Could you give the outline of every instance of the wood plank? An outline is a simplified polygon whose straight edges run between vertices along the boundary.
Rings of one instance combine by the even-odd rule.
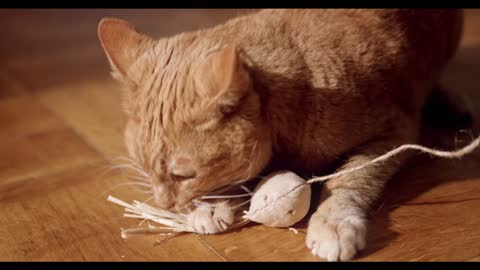
[[[56,88],[52,88],[47,91],[40,92],[36,97],[40,102],[71,127],[101,153],[110,158],[119,155],[125,155],[125,150],[123,139],[123,132],[125,121],[124,115],[121,109],[121,90],[118,84],[114,81],[110,79],[105,80],[82,82]]]
[[[398,175],[391,183],[386,193],[382,208],[372,222],[372,227],[374,231],[370,237],[371,244],[364,253],[364,260],[439,261],[463,261],[480,254],[478,227],[480,226],[480,218],[477,213],[480,206],[480,197],[478,196],[480,189],[479,180],[480,171],[478,167],[479,153],[460,161],[430,160],[426,158],[415,160],[409,163],[409,168]]]
[[[322,260],[311,255],[305,244],[305,234],[301,232],[297,234],[285,229],[272,228],[256,224],[252,224],[238,230],[218,235],[205,235],[200,237],[221,255],[229,261],[318,261]]]
[[[153,246],[154,241],[162,237],[141,237],[124,240],[120,237],[120,227],[135,227],[139,222],[121,218],[124,209],[106,201],[106,195],[111,194],[127,200],[141,198],[138,193],[133,192],[131,186],[110,190],[112,186],[126,181],[119,172],[104,173],[104,164],[100,163],[76,167],[57,174],[26,179],[18,182],[0,186],[0,260],[5,261],[27,260],[52,261],[134,261],[142,260],[169,261],[185,260],[190,261],[215,261],[219,258],[192,235],[184,235],[174,238],[159,246]]]
[[[468,260],[466,261],[471,262],[480,262],[480,256],[477,256]]]
[[[0,124],[3,128],[0,131],[0,173],[0,181],[3,183],[7,181],[46,174],[98,159],[99,155],[78,136],[50,113],[35,102],[32,98],[27,96],[0,100]]]
[[[78,47],[68,48],[64,48],[50,53],[46,52],[30,57],[20,57],[15,59],[11,62],[6,63],[7,67],[15,73],[19,79],[23,81],[31,92],[37,92],[49,87],[66,84],[70,82],[74,82],[99,78],[106,78],[109,74],[110,68],[101,47],[95,46],[82,47],[80,51]]]
[[[41,132],[54,128],[63,124],[55,117],[35,101],[29,96],[24,97],[9,98],[0,100],[0,125],[3,127],[0,130],[0,140],[6,140],[9,138],[13,138]]]

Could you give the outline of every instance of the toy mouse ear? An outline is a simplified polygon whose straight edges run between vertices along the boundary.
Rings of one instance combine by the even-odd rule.
[[[149,39],[148,37],[137,32],[133,26],[128,22],[124,20],[112,18],[103,18],[98,25],[98,34],[101,44],[112,67],[114,73],[118,73],[121,77],[125,77],[130,67],[143,52],[145,47],[144,45]]]

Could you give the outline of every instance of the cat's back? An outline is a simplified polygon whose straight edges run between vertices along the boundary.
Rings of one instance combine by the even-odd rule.
[[[245,55],[244,60],[256,73],[259,81],[264,81],[271,89],[276,88],[278,80],[279,87],[297,89],[294,84],[298,82],[308,82],[312,88],[331,89],[337,91],[348,91],[372,93],[383,92],[385,88],[404,96],[412,95],[408,91],[418,92],[420,101],[425,96],[430,84],[437,79],[458,46],[462,30],[463,14],[460,10],[376,9],[267,9],[232,20],[210,32],[215,40],[220,36],[233,36]],[[428,85],[413,86],[417,81],[426,81]],[[400,88],[398,81],[410,84]],[[282,74],[277,81],[275,74]]]
[[[459,10],[381,9],[285,9],[281,10],[263,10],[256,14],[259,20],[269,21],[272,27],[281,26],[285,33],[278,33],[287,39],[291,39],[303,56],[305,62],[313,72],[326,70],[326,66],[336,66],[338,74],[348,75],[346,70],[358,72],[357,76],[363,77],[377,74],[379,70],[389,70],[389,74],[400,73],[410,79],[430,77],[433,81],[452,57],[458,46],[462,32],[463,20],[463,12]]]
[[[300,43],[316,42],[312,46],[331,48],[345,48],[344,53],[352,52],[356,54],[355,49],[362,51],[362,46],[377,44],[386,47],[385,54],[390,53],[396,57],[400,54],[411,50],[419,55],[432,54],[439,58],[450,58],[458,45],[462,31],[463,19],[463,11],[451,9],[437,10],[405,9],[288,9],[286,10],[266,10],[259,15],[263,17],[280,17],[288,26],[292,36],[297,37]]]
[[[381,9],[265,9],[252,14],[235,19],[217,28],[222,34],[235,35],[239,43],[246,47],[265,45],[288,47],[283,45],[290,43],[311,59],[322,58],[321,51],[332,51],[341,58],[346,58],[361,65],[382,65],[382,58],[385,63],[397,63],[405,68],[410,64],[418,65],[419,60],[428,65],[443,66],[454,53],[459,43],[463,24],[463,12],[459,10]],[[218,31],[213,31],[213,35],[217,35]]]

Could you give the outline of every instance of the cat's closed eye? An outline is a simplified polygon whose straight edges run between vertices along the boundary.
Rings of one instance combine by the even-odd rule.
[[[170,172],[170,177],[174,180],[186,180],[194,178],[196,176],[196,172],[194,170],[188,169],[180,170],[176,169],[178,170],[172,170],[174,171]]]
[[[191,159],[185,157],[181,157],[179,158],[174,158],[170,164],[169,167],[169,175],[172,180],[185,180],[194,178],[197,174],[197,170],[194,164]]]

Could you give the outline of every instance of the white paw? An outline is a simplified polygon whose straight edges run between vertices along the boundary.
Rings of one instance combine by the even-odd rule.
[[[349,215],[338,220],[334,220],[324,215],[318,214],[312,216],[308,226],[306,242],[307,247],[311,250],[312,255],[320,257],[329,261],[346,261],[352,259],[357,252],[365,247],[367,230],[366,227],[366,220],[362,217],[358,215]]]
[[[187,223],[194,228],[197,233],[204,234],[214,234],[222,232],[228,229],[230,225],[234,222],[234,214],[232,210],[228,205],[224,204],[218,204],[214,209],[210,208],[206,208],[200,207],[196,208],[195,210],[188,214],[187,219]]]

